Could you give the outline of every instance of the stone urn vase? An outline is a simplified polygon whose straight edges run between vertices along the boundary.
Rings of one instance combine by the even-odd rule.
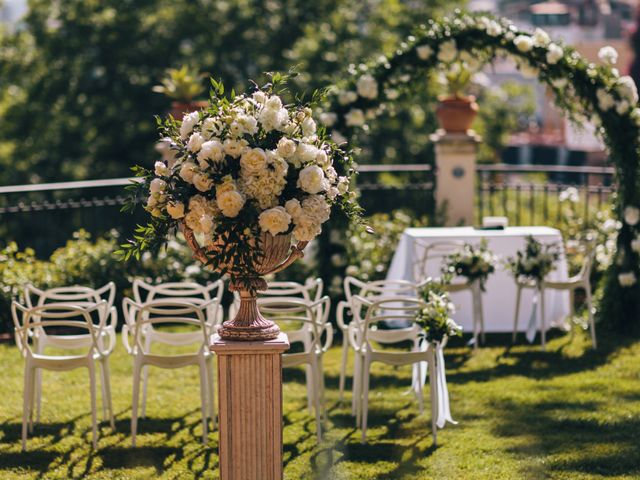
[[[203,109],[209,106],[209,102],[205,100],[199,101],[192,101],[188,102],[174,101],[171,104],[171,110],[170,112],[174,119],[181,121],[185,115],[198,110]]]
[[[237,313],[234,318],[223,323],[217,332],[223,340],[242,341],[261,341],[274,339],[278,337],[280,330],[276,324],[262,316],[257,305],[257,292],[267,290],[267,283],[262,276],[282,271],[298,259],[303,257],[303,250],[309,242],[299,242],[293,246],[291,234],[273,235],[263,232],[257,240],[257,246],[255,240],[249,243],[254,248],[259,249],[259,254],[253,264],[240,270],[236,265],[210,265],[208,252],[219,250],[226,241],[226,238],[218,238],[204,247],[200,246],[195,234],[183,223],[181,228],[187,243],[193,252],[195,258],[205,265],[209,265],[215,272],[225,268],[233,273],[229,289],[238,292],[240,297],[240,305]]]
[[[449,95],[439,97],[439,103],[436,112],[436,116],[441,126],[446,132],[455,133],[464,133],[471,128],[472,123],[477,115],[479,108],[474,96]]]

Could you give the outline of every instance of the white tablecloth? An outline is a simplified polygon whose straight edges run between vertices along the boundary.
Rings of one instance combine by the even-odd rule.
[[[411,228],[404,231],[393,258],[388,274],[386,279],[401,279],[414,281],[414,264],[417,260],[415,256],[423,246],[436,242],[451,241],[462,241],[473,244],[478,244],[482,238],[487,238],[488,248],[503,259],[513,256],[525,246],[527,236],[531,235],[537,240],[543,243],[556,243],[562,247],[562,238],[560,232],[552,227],[509,227],[503,230],[479,230],[471,227],[431,228]],[[512,332],[515,309],[516,286],[512,274],[500,265],[494,274],[489,277],[483,297],[485,332]],[[546,326],[561,326],[569,313],[569,293],[550,290],[545,293]],[[457,309],[454,319],[463,327],[465,332],[471,332],[473,324],[471,292],[460,292],[450,295]],[[518,330],[526,332],[532,312],[534,293],[533,289],[524,289],[522,295]],[[568,275],[564,249],[554,271],[546,279],[557,281],[566,280]],[[435,277],[440,276],[441,262],[427,262],[427,275]],[[415,239],[420,239],[419,244],[415,245]]]

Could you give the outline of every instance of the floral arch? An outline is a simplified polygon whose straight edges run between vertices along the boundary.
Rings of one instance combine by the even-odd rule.
[[[611,163],[615,166],[618,189],[613,201],[620,223],[615,260],[606,274],[604,296],[600,304],[600,317],[618,330],[626,331],[640,327],[640,111],[636,86],[630,77],[620,75],[614,66],[618,54],[608,46],[601,50],[602,66],[590,63],[572,48],[551,39],[547,33],[539,29],[532,33],[521,31],[507,19],[491,17],[485,14],[470,14],[457,11],[454,16],[420,26],[414,34],[401,43],[392,57],[381,57],[370,63],[351,67],[349,79],[331,90],[327,107],[320,119],[337,138],[348,138],[360,131],[388,104],[393,102],[414,79],[424,79],[423,71],[456,61],[475,62],[501,57],[512,57],[524,75],[535,76],[553,92],[557,104],[571,120],[579,124],[589,119],[595,124],[608,149]]]

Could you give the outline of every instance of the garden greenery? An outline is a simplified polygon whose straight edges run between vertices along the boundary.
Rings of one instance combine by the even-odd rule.
[[[485,14],[470,14],[457,11],[454,16],[422,25],[398,47],[394,54],[388,57],[382,56],[371,62],[350,66],[348,79],[335,87],[321,119],[333,132],[334,138],[347,139],[362,131],[368,131],[368,125],[397,99],[410,92],[414,80],[423,81],[423,72],[461,60],[469,67],[495,57],[508,57],[514,59],[523,75],[539,78],[555,96],[556,105],[564,111],[571,120],[579,124],[588,119],[595,123],[608,148],[611,160],[615,167],[618,190],[615,200],[615,212],[622,221],[617,237],[615,258],[608,272],[600,317],[621,330],[637,329],[640,325],[640,247],[636,249],[640,235],[640,111],[636,86],[629,76],[620,76],[614,65],[617,55],[612,54],[610,47],[605,47],[600,54],[602,65],[592,63],[582,57],[572,48],[552,39],[544,30],[536,29],[534,33],[523,31],[506,19],[492,17]]]

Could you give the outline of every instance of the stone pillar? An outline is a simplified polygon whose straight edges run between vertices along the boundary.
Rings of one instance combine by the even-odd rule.
[[[213,336],[211,350],[216,353],[218,369],[219,426],[219,450],[220,476],[221,480],[281,480],[283,476],[282,453],[282,353],[290,348],[287,336],[281,332],[277,339],[257,342],[227,341],[221,339],[217,334]]]
[[[475,221],[474,210],[474,205],[476,182],[476,169],[477,146],[481,138],[470,129],[465,133],[450,133],[440,129],[430,137],[435,144],[436,162],[436,190],[435,194],[436,208],[441,209],[446,205],[446,226],[465,225],[474,225]]]

